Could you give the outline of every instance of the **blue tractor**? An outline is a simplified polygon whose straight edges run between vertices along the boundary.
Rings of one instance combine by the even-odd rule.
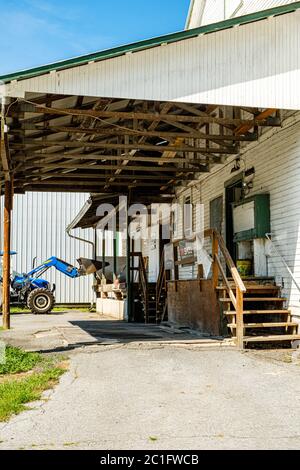
[[[46,314],[52,311],[55,302],[54,294],[55,290],[55,285],[52,286],[48,281],[41,278],[49,269],[53,267],[63,274],[73,279],[86,275],[95,273],[102,269],[103,264],[99,261],[82,258],[78,259],[79,267],[75,267],[64,261],[56,257],[51,257],[39,266],[33,268],[30,272],[21,274],[14,273],[11,279],[11,292],[10,297],[12,303],[16,303],[23,306],[27,306],[33,314]],[[2,287],[0,289],[0,308],[2,304]],[[1,272],[0,274],[0,287],[2,283]],[[0,256],[3,256],[3,252],[0,252]],[[16,254],[16,251],[9,254]],[[105,263],[106,267],[110,263]]]

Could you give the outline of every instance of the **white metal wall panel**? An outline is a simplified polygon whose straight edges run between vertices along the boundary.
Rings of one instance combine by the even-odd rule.
[[[242,6],[238,10],[234,16],[236,17],[268,9],[285,5],[294,3],[294,0],[244,0],[240,2]],[[230,8],[227,9],[228,13],[230,13]],[[227,1],[230,5],[230,0],[226,0]]]
[[[72,221],[88,198],[89,194],[59,193],[27,193],[23,195],[15,195],[12,222],[12,241],[11,246],[18,254],[12,258],[13,263],[12,268],[18,272],[27,272],[31,269],[33,257],[37,256],[37,266],[51,256],[56,256],[78,267],[77,258],[81,257],[92,257],[92,249],[91,245],[72,239],[65,233],[66,226]],[[56,302],[61,303],[83,303],[91,301],[92,293],[92,280],[90,276],[83,278],[71,279],[59,273],[54,269],[52,269],[43,277],[56,284]],[[93,234],[91,230],[76,230],[72,233],[93,241]],[[0,215],[1,219],[0,226],[2,240],[3,214],[3,200]]]
[[[190,29],[225,20],[230,18],[237,17],[256,12],[293,3],[294,3],[294,0],[195,0],[191,12],[187,27]]]
[[[247,167],[255,167],[254,187],[250,195],[266,192],[270,192],[271,206],[271,229],[276,245],[293,272],[300,285],[300,193],[299,189],[300,173],[300,112],[297,123],[292,126],[289,122],[283,130],[269,132],[262,137],[260,142],[251,144],[242,156]],[[210,213],[209,215],[210,201],[224,193],[224,183],[232,178],[231,171],[233,164],[228,164],[227,166],[215,168],[212,174],[192,188],[193,202],[204,204],[205,216],[205,228],[209,227]],[[287,297],[295,315],[300,315],[300,294],[284,267],[278,255],[272,255],[269,264],[269,274],[275,276],[278,282],[284,281],[284,293]],[[179,196],[181,201],[186,191]],[[223,217],[225,221],[225,206]]]
[[[282,109],[300,109],[300,89],[298,85],[300,81],[300,13],[294,12],[288,14],[185,40],[108,60],[12,83],[6,86],[6,94],[10,96],[24,96],[25,91],[32,92],[67,94],[136,99],[189,102],[198,103],[277,108]]]

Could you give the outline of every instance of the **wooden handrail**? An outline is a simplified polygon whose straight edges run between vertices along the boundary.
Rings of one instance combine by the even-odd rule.
[[[166,287],[166,274],[164,262],[164,251],[163,251],[161,256],[160,263],[160,267],[156,288],[156,315],[157,323],[159,320],[158,315],[160,302],[161,298],[162,292],[163,287]]]
[[[246,288],[244,284],[232,258],[226,246],[224,239],[218,231],[214,229],[206,229],[204,232],[204,238],[212,238],[216,237],[218,244],[223,255],[226,263],[230,271],[232,276],[235,283],[239,288],[242,292],[246,292]],[[181,241],[185,241],[187,239],[178,239],[172,244],[177,247]],[[188,240],[192,242],[196,240],[196,236],[193,236]]]
[[[223,255],[227,265],[231,272],[231,274],[235,283],[239,288],[242,292],[246,292],[246,288],[237,269],[227,248],[224,241],[223,237],[218,232],[214,230],[214,236],[216,236],[218,240],[220,249]]]
[[[246,288],[227,248],[224,240],[220,233],[212,229],[205,232],[205,236],[211,236],[213,248],[212,252],[213,256],[213,277],[214,287],[217,288],[219,273],[221,274],[225,287],[235,310],[236,316],[236,330],[237,344],[238,348],[243,349],[244,345],[244,333],[243,310],[243,298]],[[235,296],[219,257],[219,248],[223,255],[225,262],[231,273],[236,289],[236,294]]]
[[[134,257],[138,258],[139,263],[138,267],[139,279],[139,286],[142,292],[143,298],[144,298],[145,318],[145,323],[148,323],[148,282],[146,270],[143,256],[141,252],[132,252],[131,255],[134,259]]]
[[[157,280],[157,290],[163,283],[164,276],[165,272],[164,267],[164,251],[163,251],[161,256],[159,270],[159,274]]]
[[[215,259],[219,269],[220,274],[221,272],[222,277],[227,289],[227,291],[231,300],[233,304],[235,309],[236,309],[237,305],[236,299],[232,290],[229,283],[219,257],[217,254],[215,257]]]

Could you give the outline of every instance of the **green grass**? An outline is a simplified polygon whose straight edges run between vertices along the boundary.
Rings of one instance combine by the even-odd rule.
[[[6,346],[6,360],[4,364],[0,364],[0,375],[7,374],[13,374],[30,371],[39,363],[41,363],[43,360],[41,355],[37,353],[26,352],[18,348],[10,347],[12,346]]]
[[[55,307],[54,307],[52,311],[55,312],[61,312],[70,311],[74,310],[84,312],[89,312],[89,308],[85,306],[84,307],[79,305],[78,307],[72,306],[63,305],[59,305]],[[29,309],[25,307],[16,307],[14,306],[10,308],[10,312],[13,314],[31,313]]]
[[[27,409],[26,404],[27,403],[40,399],[43,391],[50,388],[56,384],[59,378],[66,370],[58,362],[58,358],[54,357],[44,357],[39,353],[26,352],[18,348],[8,346],[6,349],[6,360],[5,364],[0,364],[0,421],[4,421],[8,419],[13,415]]]
[[[0,421],[5,421],[14,414],[17,414],[29,408],[24,404],[34,401],[39,400],[42,394],[42,392],[56,384],[59,378],[63,374],[64,370],[58,367],[54,367],[39,373],[35,373],[28,377],[20,380],[13,380],[2,383],[0,383]]]

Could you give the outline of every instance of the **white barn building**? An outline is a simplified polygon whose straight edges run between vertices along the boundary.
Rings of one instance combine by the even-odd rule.
[[[161,152],[164,159],[153,172],[174,171],[179,179],[174,184],[169,181],[158,189],[159,196],[172,191],[173,199],[183,204],[187,198],[194,204],[200,202],[205,206],[205,228],[213,228],[216,219],[233,257],[233,242],[234,229],[231,219],[231,204],[238,204],[243,190],[251,204],[256,204],[259,195],[269,195],[270,229],[274,246],[272,251],[265,238],[254,244],[254,275],[262,277],[274,276],[297,323],[300,317],[300,256],[299,233],[300,209],[300,88],[300,2],[276,1],[249,2],[203,1],[193,0],[191,4],[186,31],[176,33],[1,77],[4,83],[0,91],[20,119],[25,113],[24,142],[17,141],[18,127],[13,130],[9,143],[14,159],[24,165],[24,170],[32,168],[17,150],[26,148],[26,157],[37,158],[40,144],[44,148],[38,156],[46,159],[32,163],[35,173],[26,179],[16,171],[15,184],[18,191],[36,190],[41,185],[48,187],[40,173],[45,164],[49,170],[55,170],[55,164],[70,170],[77,170],[74,163],[51,163],[57,151],[60,157],[66,158],[65,147],[73,148],[66,156],[78,151],[79,144],[69,137],[74,117],[95,117],[100,121],[106,119],[105,126],[115,126],[115,140],[89,141],[87,146],[93,153],[77,155],[84,171],[91,170],[85,185],[92,192],[96,191],[92,181],[94,177],[103,178],[103,173],[109,169],[118,171],[98,185],[104,193],[109,186],[120,195],[131,183],[115,183],[118,174],[122,180],[123,168],[132,169],[131,181],[133,192],[142,185],[143,195],[155,182],[148,184],[142,166],[128,166],[128,162],[148,159],[146,154],[138,155],[136,148],[146,152]],[[147,118],[146,113],[150,113],[154,122],[168,122],[170,127],[161,131],[165,137],[176,126],[190,133],[188,138],[167,139],[167,149],[162,151],[161,142],[149,143],[145,137],[137,141],[134,137],[118,138],[122,133],[118,119],[133,120],[130,134],[143,132],[138,121]],[[52,112],[45,105],[44,96],[52,97],[51,104],[57,116],[47,118],[54,135],[37,135],[36,123]],[[192,177],[188,153],[193,151],[197,156],[198,171],[194,168]],[[100,147],[109,150],[113,148],[117,154],[108,156],[95,150]],[[195,270],[179,269],[179,276],[192,277]],[[232,142],[221,147],[215,140],[229,139],[230,134]],[[95,160],[86,169],[83,165],[84,159],[90,159],[92,154]],[[185,165],[178,170],[176,158],[185,158]],[[121,169],[112,162],[126,156]],[[190,137],[205,127],[206,136]],[[154,137],[157,126],[153,126],[145,130]],[[112,130],[104,129],[102,135],[107,135]],[[53,184],[63,188],[54,178]],[[49,173],[49,178],[57,176]],[[168,159],[172,162],[166,167]],[[219,213],[214,212],[217,205]]]

